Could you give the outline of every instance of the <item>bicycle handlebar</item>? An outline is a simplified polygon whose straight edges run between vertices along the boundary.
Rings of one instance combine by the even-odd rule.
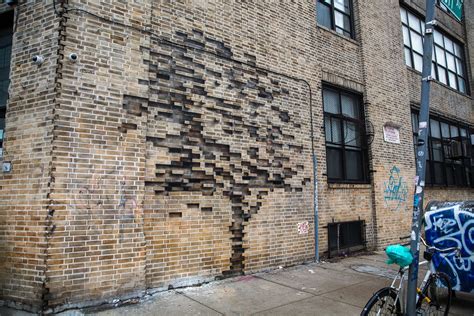
[[[420,239],[426,248],[439,252],[449,252],[454,251],[456,252],[455,256],[460,256],[461,250],[460,248],[456,246],[454,247],[450,247],[442,249],[438,248],[437,247],[428,245],[422,236],[420,236]]]
[[[447,252],[456,251],[456,256],[460,257],[461,249],[458,247],[451,247],[443,249],[437,248],[438,247],[428,245],[427,243],[421,235],[420,234],[420,239],[421,241],[427,249],[433,250],[437,252]],[[400,240],[407,239],[411,237],[410,235],[406,236],[400,237]]]

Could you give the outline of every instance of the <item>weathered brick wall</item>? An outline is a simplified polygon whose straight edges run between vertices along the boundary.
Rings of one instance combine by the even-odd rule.
[[[400,27],[399,6],[398,1],[384,1],[384,3],[369,1],[360,1],[359,11],[366,13],[359,16],[361,27],[361,45],[363,53],[365,85],[365,97],[367,112],[367,118],[374,126],[374,139],[371,145],[371,166],[373,178],[373,190],[376,213],[377,245],[382,246],[392,241],[403,232],[408,230],[411,217],[411,205],[413,189],[414,160],[411,129],[409,100],[406,91],[407,82],[404,75],[405,69],[402,46],[403,41]],[[388,123],[400,127],[400,144],[386,143],[383,138],[383,126]],[[401,186],[398,193],[392,196],[390,192],[399,181]]]
[[[46,223],[48,214],[50,175],[52,158],[51,153],[54,108],[55,108],[58,37],[58,23],[51,9],[51,1],[23,1],[18,10],[13,39],[11,66],[11,81],[9,92],[10,97],[7,105],[6,128],[6,138],[4,144],[4,156],[1,162],[11,162],[12,172],[0,172],[0,298],[10,303],[15,302],[17,307],[33,310],[38,309],[42,301],[45,264],[47,234]],[[36,65],[31,62],[32,55],[43,55],[45,60],[42,65]],[[0,7],[0,13],[11,9],[3,3]]]
[[[143,295],[144,291],[196,283],[213,277],[305,262],[314,257],[313,190],[309,103],[311,92],[315,151],[318,161],[319,251],[327,251],[327,224],[334,221],[365,220],[369,248],[384,246],[410,230],[414,169],[410,106],[417,103],[420,76],[404,66],[398,1],[353,0],[356,33],[354,41],[316,24],[314,1],[155,1],[69,0],[68,8],[79,8],[133,27],[110,23],[86,13],[71,10],[64,17],[60,44],[57,39],[59,21],[48,7],[25,4],[24,18],[15,37],[34,35],[26,25],[33,13],[45,17],[43,22],[56,42],[40,46],[54,54],[59,49],[59,74],[55,76],[56,58],[36,69],[18,61],[12,73],[12,99],[8,114],[7,147],[11,160],[19,159],[11,174],[2,174],[3,221],[0,236],[6,240],[6,254],[0,274],[6,285],[1,298],[45,305],[53,310],[102,302],[109,299]],[[362,94],[368,123],[374,133],[371,148],[371,184],[327,184],[322,89],[325,82]],[[472,122],[472,99],[434,84],[433,109]],[[28,198],[13,208],[10,198],[26,175],[39,175]],[[432,190],[427,191],[427,200],[455,197],[472,198],[472,190]],[[382,128],[388,122],[400,125],[401,144],[384,143]],[[22,267],[11,252],[21,246],[32,260]],[[385,198],[394,180],[404,185],[396,200]],[[32,50],[18,45],[17,59],[29,60]],[[30,280],[31,270],[36,278],[17,288],[10,274],[20,280]],[[309,233],[299,234],[296,225],[308,221]],[[34,210],[26,225],[20,225],[24,210]],[[75,64],[66,58],[71,51],[79,55]],[[33,235],[26,244],[26,226]],[[40,257],[47,247],[48,258]],[[24,75],[39,72],[35,78]],[[44,286],[41,272],[46,271]],[[25,109],[34,105],[35,112]]]
[[[148,88],[140,85],[137,78],[147,78],[148,70],[144,64],[140,47],[149,45],[149,39],[136,32],[99,21],[77,13],[65,14],[62,55],[61,88],[55,128],[53,183],[51,196],[55,211],[52,221],[56,228],[50,240],[48,252],[47,273],[48,281],[46,285],[49,293],[45,299],[49,307],[67,303],[72,307],[75,303],[88,301],[90,305],[114,296],[139,295],[145,288],[146,243],[143,230],[143,208],[146,147],[145,139],[147,115],[141,115],[139,103],[126,95],[147,96]],[[136,23],[138,27],[144,27],[146,12],[149,8],[149,1],[137,1],[132,4],[105,1],[87,8],[98,14],[105,15],[113,9],[114,14],[126,23]],[[76,53],[79,59],[74,64],[66,57],[71,53]],[[70,7],[80,3],[71,1]]]

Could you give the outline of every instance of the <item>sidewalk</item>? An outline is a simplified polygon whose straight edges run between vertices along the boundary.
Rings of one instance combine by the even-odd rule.
[[[201,286],[169,291],[156,294],[136,304],[101,311],[95,310],[71,311],[61,313],[61,315],[98,315],[102,316],[123,315],[278,315],[359,315],[362,308],[374,292],[380,288],[388,285],[395,272],[394,267],[386,265],[384,254],[376,254],[351,257],[332,262],[315,263],[274,270],[269,272],[212,282]],[[450,315],[474,315],[474,295],[458,293],[452,304]]]

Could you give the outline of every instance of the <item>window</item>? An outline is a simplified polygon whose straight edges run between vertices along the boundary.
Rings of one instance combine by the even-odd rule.
[[[464,62],[463,52],[463,47],[453,39],[436,30],[434,32],[434,41],[432,61],[432,76],[441,83],[459,91],[463,93],[467,93],[467,79]],[[418,71],[422,72],[423,42],[423,36],[425,29],[424,22],[410,12],[403,8],[400,9],[404,46],[404,53],[406,65],[413,68]]]
[[[317,20],[319,24],[335,31],[348,37],[353,38],[352,15],[352,7],[351,0],[317,0]]]
[[[4,156],[3,155],[3,144],[5,125],[6,105],[8,98],[9,77],[12,42],[12,32],[13,14],[13,10],[0,16],[3,19],[0,19],[0,157]]]
[[[430,117],[430,128],[428,142],[428,152],[426,168],[426,185],[449,186],[474,187],[473,179],[474,153],[473,149],[474,133],[468,126],[448,121],[434,117]],[[412,115],[412,122],[415,150],[416,151],[418,120],[418,114],[413,112]]]
[[[330,87],[323,87],[324,120],[326,145],[327,177],[329,182],[362,183],[368,183],[368,164],[364,123],[364,116],[360,96]]]

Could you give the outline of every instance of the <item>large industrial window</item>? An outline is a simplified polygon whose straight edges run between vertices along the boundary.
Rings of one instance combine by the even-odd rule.
[[[432,76],[441,83],[459,91],[463,93],[467,93],[467,78],[465,69],[462,45],[457,42],[452,38],[436,30],[434,32],[434,43],[432,61]],[[423,40],[423,36],[425,29],[424,22],[413,14],[402,7],[400,10],[402,25],[405,61],[406,65],[413,68],[418,71],[422,72]]]
[[[426,184],[438,186],[449,186],[474,187],[473,177],[474,155],[473,147],[474,141],[474,132],[466,125],[456,123],[435,117],[431,117],[428,144],[428,152],[426,170]],[[412,121],[415,150],[415,154],[417,150],[416,146],[417,142],[418,114],[414,112],[412,114]]]
[[[6,105],[8,98],[9,76],[10,70],[10,66],[12,43],[12,33],[13,15],[13,11],[0,15],[0,157],[4,156],[3,155],[3,144],[5,125]]]
[[[351,38],[354,38],[352,23],[352,7],[351,0],[317,0],[317,18],[318,24],[334,30],[339,33]]]
[[[368,165],[364,115],[360,96],[349,92],[326,86],[323,90],[324,118],[326,146],[327,176],[329,182],[360,183],[368,183]]]

